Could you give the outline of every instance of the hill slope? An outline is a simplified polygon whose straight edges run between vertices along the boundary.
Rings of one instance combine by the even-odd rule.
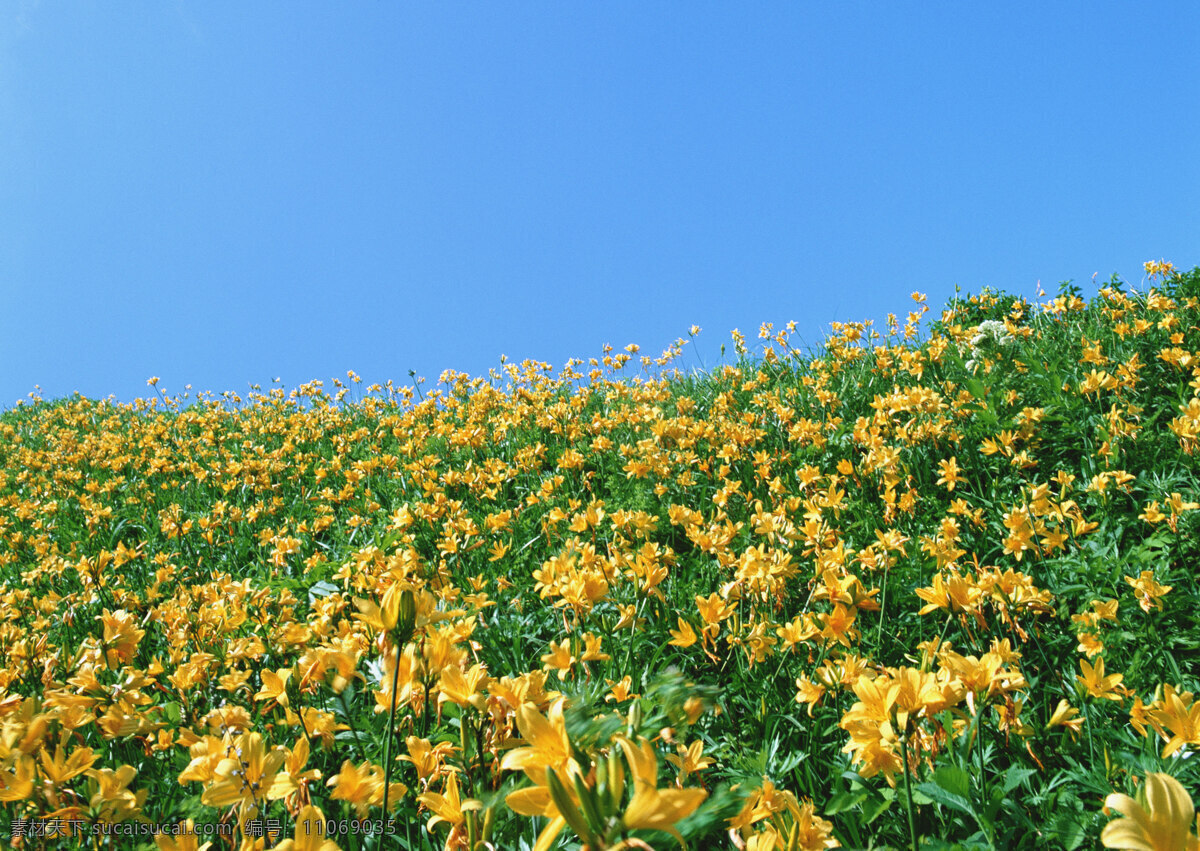
[[[326,822],[339,848],[500,847],[615,846],[624,838],[669,848],[681,834],[696,847],[909,847],[1083,847],[1097,844],[1105,799],[1163,771],[1200,791],[1192,748],[1200,743],[1196,566],[1200,408],[1200,269],[1183,275],[1155,267],[1156,289],[1136,294],[1114,281],[1089,302],[1071,286],[1042,306],[991,291],[959,301],[921,333],[922,307],[881,336],[868,323],[837,326],[819,354],[793,351],[786,332],[763,328],[763,352],[702,376],[679,375],[680,345],[655,360],[617,353],[552,374],[545,364],[512,365],[484,380],[446,373],[434,391],[319,387],[185,403],[165,395],[128,406],[77,398],[22,407],[0,415],[0,823],[52,818],[134,825],[113,847],[181,847],[147,832],[189,816],[218,847],[308,847]],[[15,846],[55,844],[29,832]]]

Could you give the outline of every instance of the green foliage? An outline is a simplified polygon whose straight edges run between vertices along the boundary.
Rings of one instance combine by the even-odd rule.
[[[645,361],[607,352],[585,373],[528,362],[477,380],[449,373],[432,389],[302,387],[221,399],[160,396],[130,405],[76,398],[21,406],[0,415],[0,825],[75,805],[91,819],[119,793],[92,799],[101,769],[134,768],[143,819],[237,820],[240,804],[211,805],[218,780],[201,747],[246,747],[251,731],[291,755],[310,747],[304,793],[264,803],[291,837],[308,799],[332,819],[381,818],[383,796],[354,798],[347,763],[406,786],[385,798],[399,835],[340,839],[345,848],[532,847],[549,820],[521,815],[506,802],[539,775],[504,764],[525,737],[518,709],[549,719],[560,696],[574,777],[562,764],[546,788],[578,809],[556,847],[576,847],[584,834],[671,846],[676,828],[693,848],[730,847],[728,835],[816,826],[848,847],[1083,848],[1099,842],[1105,797],[1156,771],[1200,790],[1196,731],[1168,713],[1168,688],[1187,706],[1199,684],[1196,565],[1200,558],[1200,272],[1161,268],[1145,293],[1111,280],[1090,302],[1070,283],[1040,306],[997,289],[955,298],[922,336],[915,319],[882,335],[868,323],[839,324],[817,352],[797,350],[787,333],[764,325],[762,350],[698,374],[679,372],[680,346]],[[633,770],[621,743],[653,743],[658,791],[704,793],[671,824],[621,822],[635,791],[613,789],[611,770]],[[57,783],[44,773],[57,748],[95,757],[87,771]],[[470,807],[442,817],[452,783]],[[683,772],[687,746],[713,761]],[[872,683],[893,703],[872,710]],[[417,767],[423,746],[436,750],[428,771]],[[20,792],[29,765],[41,785]],[[936,690],[898,697],[914,681]]]

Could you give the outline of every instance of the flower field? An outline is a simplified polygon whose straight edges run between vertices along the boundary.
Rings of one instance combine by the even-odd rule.
[[[0,415],[0,835],[11,848],[284,849],[695,849],[1197,847],[1191,793],[1200,792],[1200,681],[1200,273],[1151,262],[1143,291],[1113,280],[1090,298],[1069,284],[1040,304],[992,290],[956,299],[935,319],[918,293],[906,318],[835,325],[818,351],[798,350],[788,329],[763,325],[756,346],[734,331],[730,362],[696,373],[683,339],[656,358],[629,347],[564,366],[506,363],[482,378],[445,372],[436,385],[364,386],[360,379],[218,395],[154,395],[129,405],[78,398],[22,404]]]

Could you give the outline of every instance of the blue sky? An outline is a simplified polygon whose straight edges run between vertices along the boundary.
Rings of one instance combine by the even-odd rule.
[[[561,363],[634,341],[655,355],[695,324],[707,363],[735,327],[752,336],[762,322],[796,321],[805,340],[817,342],[831,322],[905,314],[917,289],[938,305],[955,290],[995,286],[1032,296],[1036,286],[1119,274],[1136,285],[1145,260],[1164,258],[1185,269],[1200,263],[1200,3],[530,3],[34,2],[15,0],[0,9],[0,402],[5,408],[40,384],[44,396],[142,397],[153,375],[169,390],[243,391],[278,377],[288,386],[356,371],[370,382],[454,369],[479,375],[506,356]]]

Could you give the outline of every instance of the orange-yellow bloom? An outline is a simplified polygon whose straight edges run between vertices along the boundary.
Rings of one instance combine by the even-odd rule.
[[[679,630],[669,630],[672,637],[668,644],[685,648],[694,645],[697,641],[696,633],[690,623],[689,623],[679,616],[678,620]]]
[[[1084,718],[1079,716],[1079,711],[1064,699],[1060,699],[1055,711],[1047,724],[1047,728],[1064,727],[1070,730],[1074,734],[1078,733],[1084,722]]]
[[[666,831],[682,842],[682,837],[674,825],[694,812],[708,795],[703,789],[679,789],[657,790],[657,761],[652,743],[644,740],[636,746],[626,738],[619,738],[619,743],[630,767],[634,784],[634,795],[621,820],[627,829],[643,829]]]
[[[1122,695],[1116,688],[1124,678],[1122,674],[1105,674],[1104,658],[1100,656],[1094,666],[1085,660],[1080,661],[1082,676],[1077,676],[1077,681],[1084,686],[1090,696],[1099,699],[1118,701],[1122,699]]]
[[[295,819],[294,838],[284,839],[273,851],[339,851],[339,845],[332,839],[327,837],[325,833],[327,823],[323,812],[315,806],[308,805],[301,808]]]
[[[1124,817],[1108,824],[1100,835],[1104,847],[1136,851],[1197,851],[1200,847],[1200,840],[1190,832],[1196,814],[1191,797],[1177,780],[1163,773],[1148,773],[1137,791],[1136,799],[1120,793],[1109,794],[1105,802],[1105,808],[1119,811]]]

